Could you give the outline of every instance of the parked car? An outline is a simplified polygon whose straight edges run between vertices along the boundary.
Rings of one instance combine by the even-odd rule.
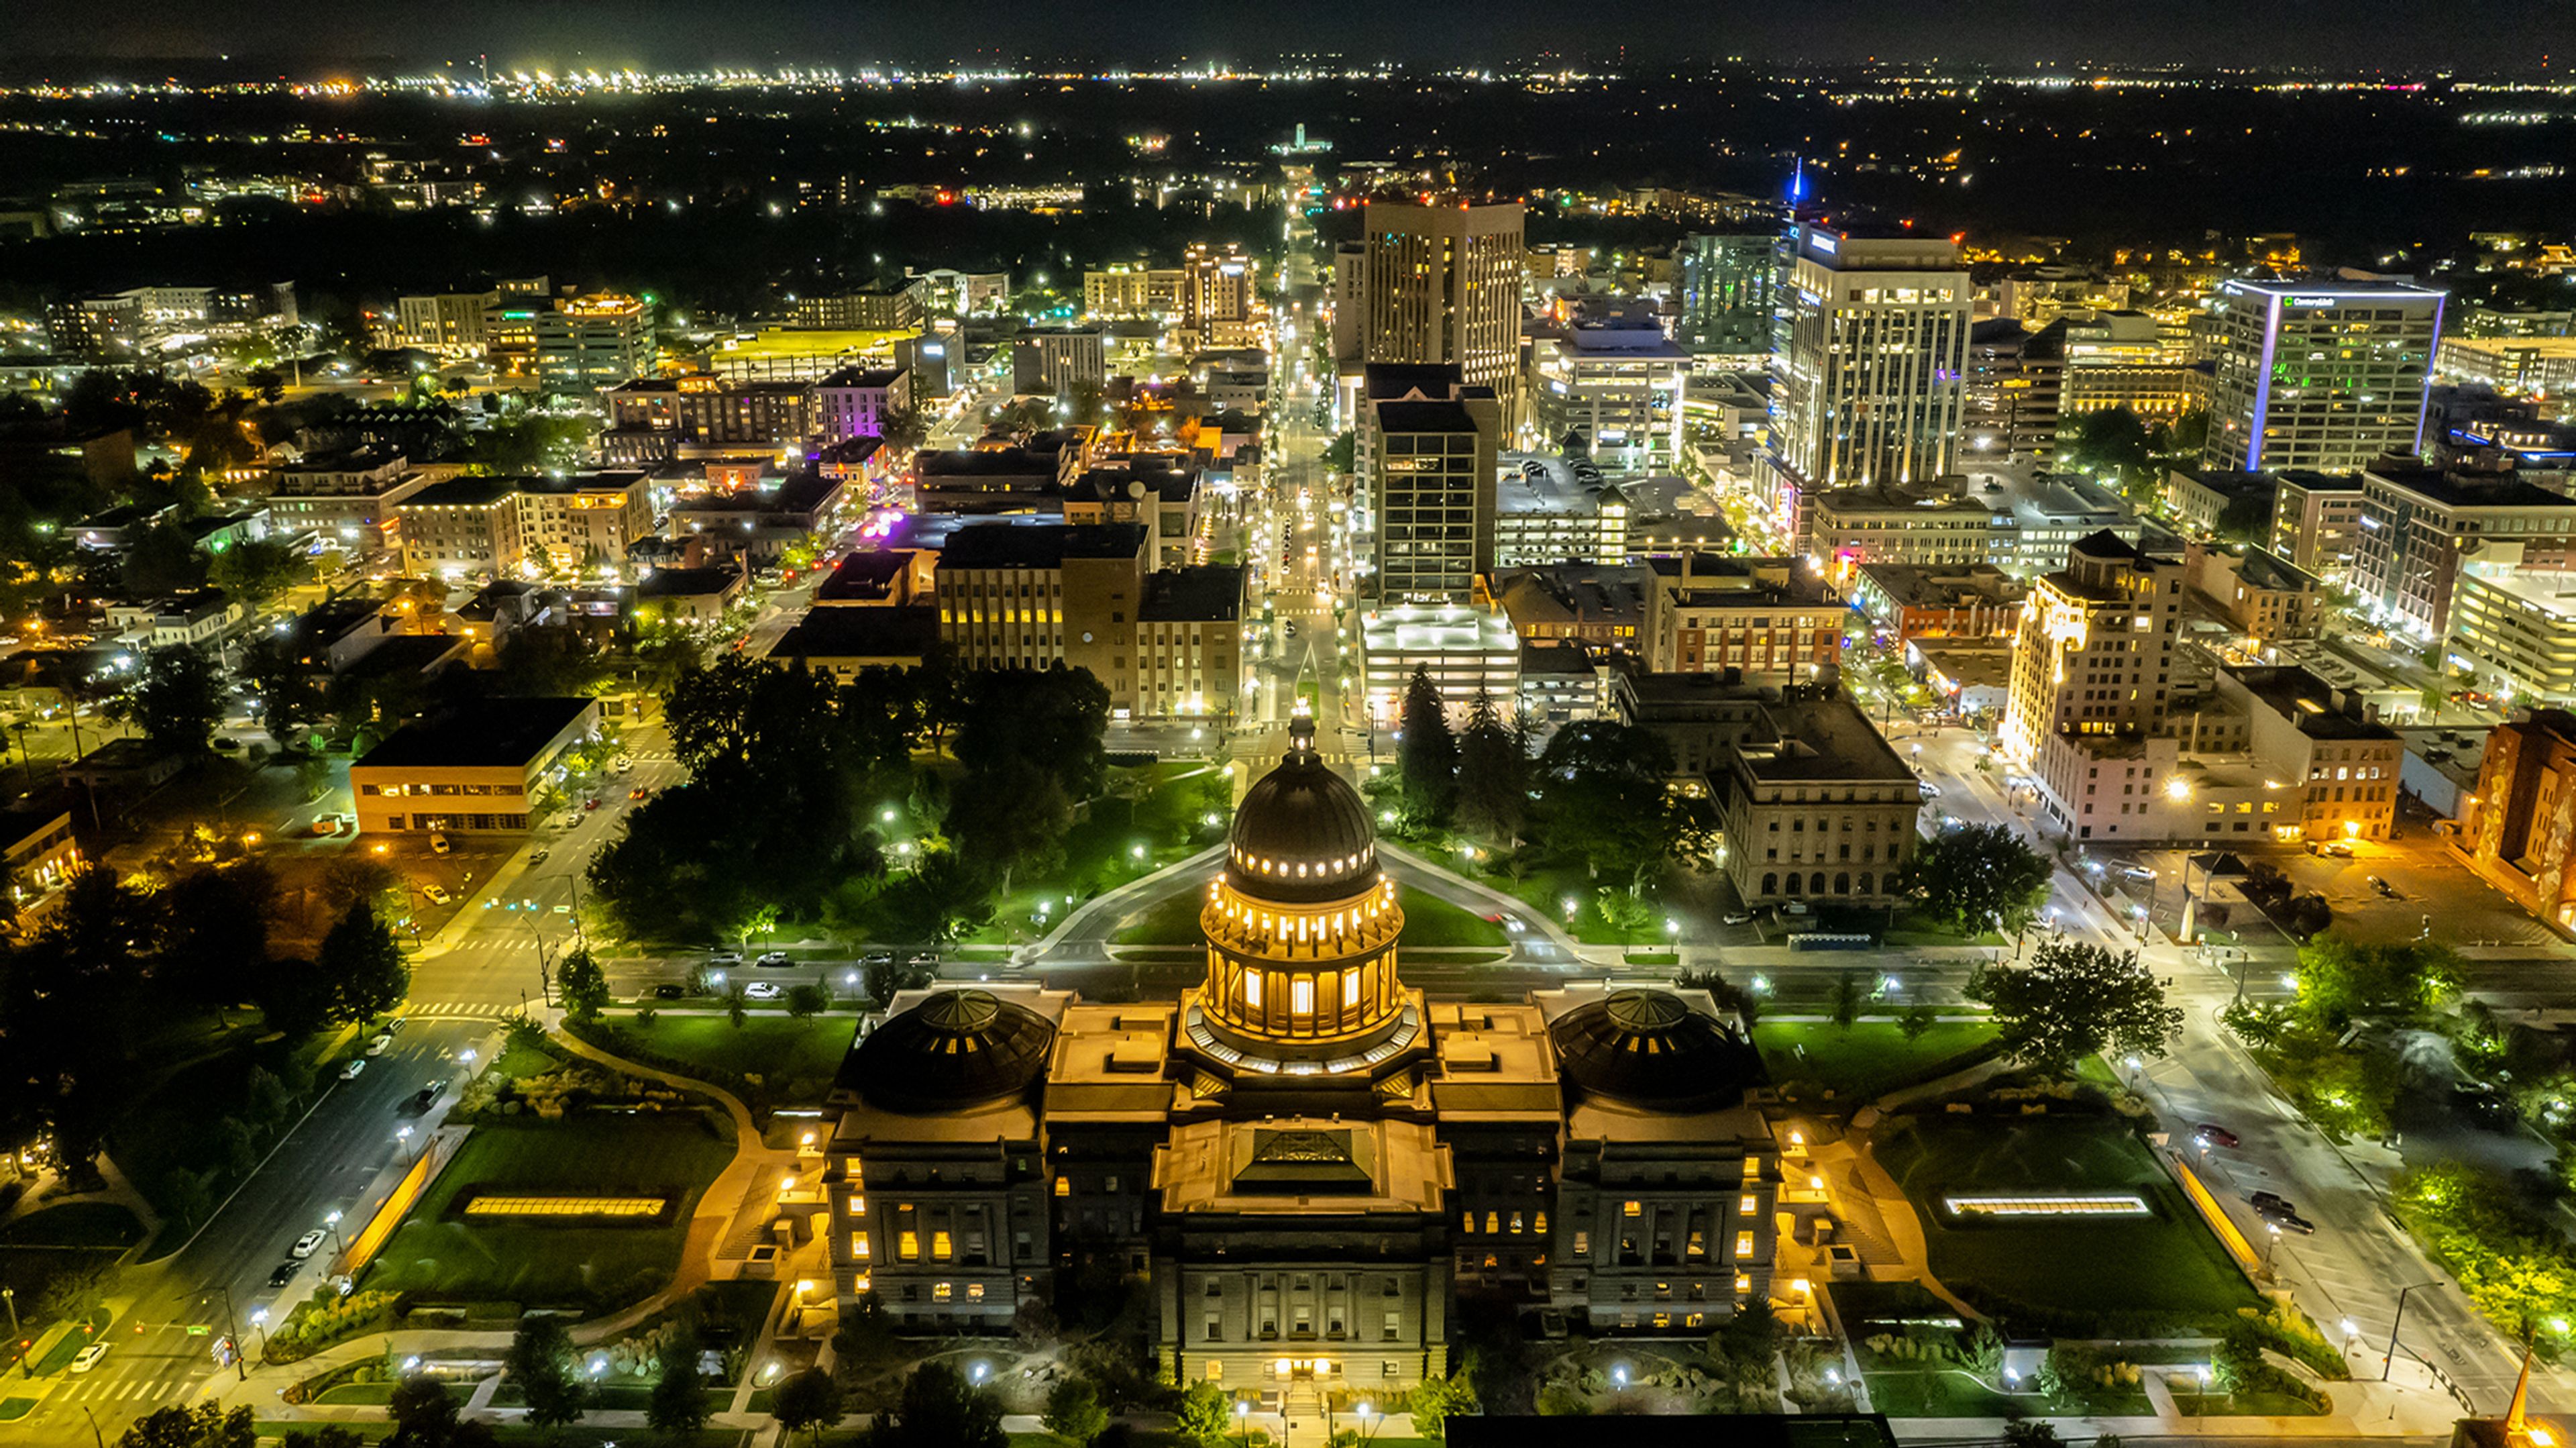
[[[422,889],[424,896],[437,905],[446,905],[452,902],[453,895],[439,884],[433,882],[424,885]]]
[[[390,1034],[380,1033],[369,1040],[365,1049],[366,1056],[370,1058],[380,1056],[393,1045],[393,1039]]]
[[[103,1339],[91,1343],[80,1351],[69,1366],[72,1373],[85,1373],[94,1369],[107,1353],[111,1344],[109,1340]]]
[[[738,951],[718,951],[710,953],[706,958],[705,963],[709,968],[731,968],[740,966],[743,960]]]
[[[2313,1222],[2293,1212],[2277,1214],[2263,1214],[2266,1224],[2281,1231],[2312,1236],[2316,1230]]]
[[[612,760],[612,767],[617,774],[624,774],[631,772],[634,766],[634,761],[631,755],[621,753]]]
[[[655,998],[665,1000],[674,1000],[683,998],[686,992],[684,987],[676,983],[665,982],[655,986],[652,993]]]
[[[2377,893],[2386,898],[2397,899],[2397,893],[2393,886],[2383,878],[2376,875],[2368,875],[2365,880]]]
[[[784,951],[768,951],[758,956],[754,962],[755,968],[787,968],[795,963]]]
[[[2310,854],[2323,857],[2351,858],[2354,852],[2350,843],[2338,840],[2330,841],[2312,841],[2308,843],[2307,850]]]
[[[389,1036],[398,1035],[406,1028],[407,1018],[400,1016],[392,1016],[381,1028],[382,1033]]]
[[[859,963],[863,965],[889,965],[895,960],[892,951],[871,951],[861,957]]]
[[[364,1057],[352,1059],[345,1064],[339,1074],[339,1080],[344,1082],[356,1080],[362,1073],[367,1062]]]
[[[1734,926],[1752,923],[1755,917],[1751,912],[1740,911],[1726,913],[1723,917],[1723,922],[1727,925]]]
[[[309,1259],[328,1238],[328,1232],[320,1227],[306,1233],[295,1242],[290,1250],[290,1256],[299,1261]]]
[[[443,1083],[432,1082],[419,1089],[408,1101],[406,1110],[415,1115],[426,1113],[435,1102],[442,1088]]]
[[[2204,1145],[2232,1149],[2240,1146],[2240,1139],[2235,1133],[2220,1125],[2213,1123],[2200,1123],[2193,1128],[2194,1139]]]
[[[273,1289],[283,1288],[289,1285],[301,1269],[301,1263],[294,1261],[287,1261],[275,1268],[267,1280],[267,1285]]]
[[[630,801],[640,801],[649,797],[651,792],[645,787],[639,786],[630,790],[629,797]]]
[[[440,855],[449,854],[452,850],[452,844],[448,837],[442,832],[432,832],[429,837],[429,842],[433,853]]]
[[[2122,868],[2119,873],[2123,878],[2142,883],[2152,881],[2158,878],[2158,873],[2154,869],[2139,865],[2131,865]]]
[[[784,995],[784,988],[774,982],[756,981],[744,986],[746,998],[754,1000],[765,1000],[776,999]]]
[[[546,862],[550,853],[548,849],[540,848],[531,853],[529,860],[530,865],[540,865]]]
[[[600,807],[601,802],[598,796],[589,796],[584,801],[583,808],[584,812],[595,811]]]
[[[1811,913],[1810,907],[1806,902],[1799,900],[1790,900],[1782,904],[1779,908],[1781,913],[1792,916],[1805,916]]]
[[[1917,782],[1920,796],[1925,799],[1934,799],[1942,797],[1944,792],[1941,786],[1929,780],[1922,780]]]

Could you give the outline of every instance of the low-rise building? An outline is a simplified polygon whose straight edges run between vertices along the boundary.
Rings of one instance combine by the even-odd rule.
[[[1425,670],[1453,719],[1463,720],[1478,693],[1489,694],[1499,707],[1518,696],[1520,641],[1501,609],[1480,586],[1473,602],[1447,605],[1401,605],[1384,607],[1361,614],[1359,633],[1363,694],[1368,717],[1380,728],[1393,728],[1407,687],[1417,668]]]
[[[1560,336],[1538,338],[1530,350],[1528,387],[1539,435],[1552,444],[1579,437],[1587,450],[1610,455],[1635,465],[1678,462],[1682,414],[1690,379],[1690,355],[1652,322],[1624,325],[1571,327]]]
[[[1890,642],[1900,646],[1921,637],[1975,638],[2010,637],[2017,629],[2021,605],[2028,586],[1987,563],[1935,567],[1890,563],[1867,563],[1856,570],[1851,587],[1852,602]]]
[[[936,592],[941,638],[961,668],[1043,668],[1058,665],[1089,670],[1110,693],[1113,709],[1134,707],[1138,632],[1149,564],[1147,529],[1137,523],[1021,526],[989,524],[961,528],[949,537],[936,562]]]
[[[1526,647],[1570,644],[1626,654],[1643,666],[1647,662],[1654,639],[1649,620],[1649,587],[1660,584],[1646,567],[1621,564],[1572,563],[1496,572],[1494,583],[1497,599],[1515,633]]]
[[[1567,486],[1553,466],[1534,458],[1506,456],[1496,485],[1493,524],[1493,564],[1496,569],[1542,566],[1570,561],[1617,565],[1630,554],[1632,506],[1625,492],[1617,487],[1585,488]]]
[[[2555,704],[2576,701],[2576,570],[2525,568],[2509,546],[2502,559],[2465,563],[2459,571],[2447,647],[2453,660],[2466,664],[2476,685],[2513,701]]]
[[[286,534],[309,533],[326,548],[360,552],[400,549],[399,507],[431,483],[429,474],[409,468],[407,457],[397,453],[363,450],[312,455],[299,462],[277,464],[269,472],[271,493],[266,502],[273,527]]]
[[[61,885],[83,858],[72,826],[68,795],[53,789],[0,808],[0,859],[14,902],[22,909],[36,898]]]
[[[1651,643],[1646,657],[1655,671],[1710,672],[1733,670],[1756,682],[1810,681],[1839,662],[1847,610],[1839,596],[1805,560],[1785,557],[1759,558],[1689,552],[1645,559],[1652,585],[1647,591]]]
[[[1909,669],[1956,714],[1971,719],[1999,719],[2008,702],[2014,645],[2011,637],[1967,637],[1919,636],[1905,643],[1905,658]]]
[[[1891,904],[1901,896],[1900,881],[1920,839],[1914,824],[1922,806],[1919,780],[1838,683],[1786,685],[1760,704],[1753,726],[1710,780],[1726,842],[1725,869],[1743,903],[1757,908],[1795,900],[1868,906]]]
[[[669,536],[676,542],[696,545],[705,556],[742,559],[757,566],[775,562],[787,549],[845,529],[861,511],[859,499],[847,483],[815,472],[801,472],[780,478],[774,486],[750,486],[681,499],[668,512]]]
[[[2263,548],[2247,548],[2238,553],[2194,543],[2185,550],[2186,580],[2215,614],[2243,635],[2263,644],[2316,637],[2325,611],[2321,580]]]
[[[888,414],[909,411],[913,406],[911,375],[906,367],[844,367],[815,382],[811,391],[811,408],[816,428],[826,441],[861,437],[883,437]]]
[[[697,568],[659,567],[646,570],[635,585],[634,614],[637,623],[715,624],[748,593],[745,571],[735,565]]]
[[[2360,474],[2326,474],[2308,470],[2288,470],[2278,475],[2268,547],[2272,553],[2308,573],[2338,581],[2348,576],[2353,564],[2365,506]]]
[[[1147,576],[1137,635],[1137,683],[1130,711],[1134,718],[1224,718],[1241,709],[1246,682],[1243,629],[1245,570],[1237,565],[1198,565],[1163,569]]]
[[[517,571],[525,557],[517,479],[503,477],[461,476],[417,491],[398,507],[404,571],[416,576],[458,580],[473,577],[493,577]]]
[[[770,660],[814,668],[847,682],[865,667],[920,667],[925,657],[940,646],[940,623],[936,607],[923,604],[881,608],[814,608],[781,636],[768,652]]]
[[[350,765],[350,779],[360,833],[523,833],[548,788],[560,783],[562,755],[597,735],[601,722],[599,701],[586,698],[493,698],[452,706],[432,717],[403,727]]]
[[[1089,470],[1067,487],[1061,498],[1062,515],[1067,524],[1136,523],[1148,528],[1150,557],[1158,568],[1182,567],[1197,560],[1200,511],[1207,488],[1203,469],[1161,457],[1139,456]]]
[[[105,610],[106,621],[118,637],[140,647],[198,646],[219,639],[239,625],[247,613],[242,604],[221,589],[207,588],[144,601],[110,603]]]
[[[2576,927],[2576,848],[2576,716],[2558,709],[2543,709],[2496,726],[2487,737],[2476,790],[2466,798],[2454,845],[2478,874],[2534,916],[2561,929]]]

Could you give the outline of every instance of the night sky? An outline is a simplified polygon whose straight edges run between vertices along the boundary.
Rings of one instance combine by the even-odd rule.
[[[1758,59],[1945,58],[2009,64],[2036,61],[2531,70],[2551,44],[2576,34],[2576,5],[2567,0],[2485,0],[2474,6],[2358,0],[1781,0],[1716,4],[1701,0],[1490,0],[1486,3],[1302,0],[1289,4],[963,0],[465,0],[422,4],[364,4],[333,0],[18,0],[0,7],[0,64],[19,71],[37,56],[256,58],[314,63],[392,56],[415,67],[489,52],[494,63],[521,67],[644,68],[1053,57],[1123,61],[1233,59],[1312,50],[1435,64],[1488,62],[1552,52],[1640,63],[1737,55]]]

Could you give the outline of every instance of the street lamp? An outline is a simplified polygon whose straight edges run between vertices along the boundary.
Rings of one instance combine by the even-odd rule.
[[[2382,1382],[2388,1381],[2393,1367],[2393,1358],[2398,1346],[2398,1336],[2408,1295],[2415,1291],[2440,1285],[2438,1280],[2417,1283],[2401,1289],[2397,1301],[2387,1352],[2384,1356]]]
[[[338,1228],[344,1214],[335,1208],[326,1215],[325,1224],[330,1230],[340,1256],[345,1258],[347,1254],[346,1242]]]

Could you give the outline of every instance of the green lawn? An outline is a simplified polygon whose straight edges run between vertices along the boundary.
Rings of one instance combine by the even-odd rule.
[[[965,944],[1012,945],[1040,939],[1075,904],[1172,864],[1222,839],[1224,824],[1231,816],[1231,781],[1224,768],[1199,761],[1174,761],[1109,770],[1111,792],[1092,802],[1086,815],[1064,835],[1064,863],[1054,870],[1014,877],[1011,890],[998,898],[993,923],[963,938]],[[1122,788],[1142,791],[1132,806],[1116,792]],[[1042,900],[1050,907],[1043,916],[1036,909]],[[1212,813],[1219,823],[1206,823]]]
[[[1508,942],[1503,927],[1446,900],[1402,884],[1396,898],[1406,917],[1398,948],[1501,947]],[[1120,945],[1196,946],[1203,943],[1199,920],[1205,897],[1203,882],[1196,882],[1142,910],[1113,940]]]
[[[60,1336],[35,1363],[35,1376],[44,1376],[65,1371],[78,1353],[111,1328],[111,1316],[104,1308],[92,1312],[86,1320],[90,1326],[86,1333],[77,1326]]]
[[[2321,1416],[2323,1411],[2301,1399],[2272,1392],[2220,1393],[2203,1394],[2177,1391],[2172,1394],[2178,1414],[2187,1417],[2240,1415],[2282,1417]]]
[[[1873,1408],[1892,1417],[1959,1417],[2000,1418],[2012,1413],[2030,1414],[2047,1412],[2047,1400],[2039,1394],[2006,1394],[1989,1387],[1964,1370],[1954,1369],[1924,1369],[1863,1372]]]
[[[11,1422],[24,1417],[37,1406],[39,1399],[25,1397],[0,1398],[0,1422]]]
[[[1934,1079],[1979,1060],[1992,1051],[1996,1032],[1992,1026],[1981,1022],[1940,1022],[1912,1041],[1907,1039],[1896,1023],[1868,1021],[1844,1028],[1829,1023],[1787,1022],[1757,1024],[1752,1033],[1774,1084],[1812,1083],[1817,1090],[1831,1090],[1838,1101],[1864,1102],[1900,1087]]]
[[[657,1291],[673,1271],[698,1195],[734,1155],[733,1135],[720,1116],[694,1111],[683,1115],[578,1114],[561,1121],[479,1126],[369,1267],[360,1285],[369,1290],[410,1292],[421,1303],[497,1302],[613,1308]],[[450,1213],[462,1197],[475,1190],[556,1193],[668,1193],[676,1200],[661,1222],[649,1225],[601,1226],[472,1223]]]
[[[1664,928],[1669,912],[1659,892],[1651,884],[1645,892],[1645,917],[1635,928],[1623,929],[1609,924],[1597,907],[1598,893],[1604,886],[1624,887],[1624,881],[1593,878],[1581,865],[1532,868],[1516,882],[1505,872],[1482,871],[1476,877],[1484,884],[1517,898],[1535,914],[1567,929],[1580,943],[1593,944],[1670,946],[1674,936]],[[1569,924],[1565,903],[1570,899],[1577,903],[1573,918]]]
[[[128,1248],[143,1238],[142,1224],[128,1208],[114,1203],[73,1203],[40,1210],[0,1228],[0,1246],[107,1248]]]
[[[759,1077],[774,1103],[820,1102],[847,1052],[856,1030],[855,1015],[825,1015],[801,1021],[787,1016],[754,1014],[737,1029],[726,1015],[661,1015],[648,1026],[629,1018],[614,1022],[616,1031],[670,1058],[699,1063],[732,1075]]]
[[[2029,1317],[2061,1318],[2051,1331],[2074,1332],[2077,1320],[2121,1313],[2203,1318],[2254,1304],[2254,1293],[2144,1147],[2117,1119],[2048,1117],[2010,1119],[1918,1116],[1880,1136],[1876,1158],[1900,1181],[1922,1216],[1934,1276],[1974,1304],[2009,1317],[2017,1306]],[[2134,1190],[2150,1205],[2151,1217],[2055,1221],[1980,1221],[1953,1216],[1940,1201],[1956,1191],[2101,1191]],[[2018,1327],[2037,1331],[2048,1324],[2025,1320]]]

